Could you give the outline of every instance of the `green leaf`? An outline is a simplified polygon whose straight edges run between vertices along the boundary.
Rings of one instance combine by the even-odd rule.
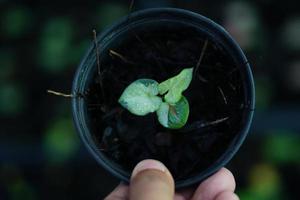
[[[183,95],[180,100],[176,103],[173,105],[163,102],[160,106],[157,112],[158,119],[161,125],[167,128],[174,129],[178,129],[184,126],[186,123],[188,119],[189,113],[189,105],[187,100]]]
[[[119,103],[125,108],[129,110],[132,113],[136,115],[143,116],[149,113],[154,112],[158,109],[162,102],[162,99],[155,95],[158,95],[158,84],[155,80],[147,79],[138,79],[129,85],[124,91],[119,99]]]
[[[168,92],[164,97],[165,101],[170,104],[174,104],[178,102],[181,98],[182,96],[182,92],[186,90],[190,84],[192,79],[193,72],[193,68],[185,68],[187,69],[183,69],[179,74],[160,83],[158,87],[159,93],[161,95],[166,94],[164,93]]]
[[[170,108],[169,104],[168,104],[164,102],[162,102],[159,108],[156,112],[157,114],[158,120],[162,126],[166,127],[167,129],[169,126],[168,124],[169,120],[169,106]]]

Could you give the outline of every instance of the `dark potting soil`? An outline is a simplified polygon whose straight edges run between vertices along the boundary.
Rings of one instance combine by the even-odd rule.
[[[243,114],[246,109],[245,91],[241,72],[231,56],[225,51],[223,47],[207,35],[190,27],[165,27],[153,28],[149,27],[145,30],[136,29],[119,36],[115,43],[108,47],[100,54],[102,89],[99,83],[100,79],[97,70],[97,64],[95,63],[94,75],[86,92],[86,103],[90,120],[90,126],[95,140],[99,148],[107,157],[130,173],[133,168],[139,161],[149,158],[160,160],[168,167],[177,181],[191,177],[212,165],[225,151],[233,139],[241,129]],[[155,112],[142,117],[133,115],[118,103],[118,99],[126,87],[132,82],[141,78],[149,78],[160,82],[176,75],[184,68],[194,67],[194,76],[191,84],[184,94],[190,104],[190,115],[187,123],[183,128],[176,130],[166,129],[159,124]],[[195,74],[195,69],[201,54],[204,49],[202,61]],[[203,48],[206,41],[207,47]]]

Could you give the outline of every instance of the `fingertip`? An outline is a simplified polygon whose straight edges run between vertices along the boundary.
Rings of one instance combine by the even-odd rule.
[[[160,162],[155,160],[144,160],[137,165],[133,171],[131,178],[129,192],[129,196],[131,200],[143,199],[147,200],[154,199],[158,200],[173,199],[174,193],[174,181],[170,173],[166,167]]]
[[[239,200],[239,197],[234,193],[230,191],[225,191],[223,192],[218,195],[217,196],[215,199],[216,200]]]
[[[226,168],[222,167],[224,168],[222,168],[214,175],[218,176],[219,179],[223,179],[224,184],[225,182],[228,183],[228,188],[232,191],[234,191],[236,187],[236,184],[234,176],[231,171]]]
[[[228,191],[232,192],[234,191],[236,186],[234,177],[232,173],[227,169],[225,168],[221,168],[218,172],[208,178],[200,184],[195,193],[193,197],[193,200],[204,199],[215,199],[217,195],[225,191]]]
[[[164,173],[168,171],[164,164],[159,161],[151,159],[147,159],[138,163],[134,169],[132,173],[131,178],[132,179],[139,173],[145,170],[156,170],[160,171]]]

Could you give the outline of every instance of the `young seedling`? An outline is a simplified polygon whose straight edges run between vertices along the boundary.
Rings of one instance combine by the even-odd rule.
[[[119,103],[130,112],[135,115],[142,116],[146,115],[150,113],[156,112],[159,121],[161,125],[167,128],[174,129],[178,129],[184,126],[188,120],[189,112],[189,105],[187,99],[181,94],[186,90],[190,84],[193,76],[193,68],[187,68],[182,70],[179,74],[160,83],[154,80],[150,79],[139,79],[131,83],[123,92],[119,99]],[[163,98],[159,97],[163,95]]]

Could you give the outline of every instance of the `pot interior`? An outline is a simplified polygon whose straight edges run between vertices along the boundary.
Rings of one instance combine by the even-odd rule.
[[[150,158],[160,160],[169,168],[177,183],[199,176],[205,176],[204,172],[209,169],[221,167],[221,163],[228,158],[245,134],[245,128],[249,122],[249,112],[252,112],[249,91],[249,75],[241,56],[232,51],[231,44],[207,28],[192,22],[169,19],[154,20],[150,19],[133,23],[115,31],[99,40],[101,79],[98,73],[95,49],[94,47],[82,65],[88,65],[89,69],[84,79],[84,91],[85,97],[83,103],[90,141],[95,147],[101,161],[105,163],[122,176],[128,178],[133,168],[139,161]],[[144,116],[135,116],[121,106],[118,102],[119,97],[127,86],[137,79],[148,78],[161,82],[179,73],[182,69],[194,67],[194,76],[191,84],[184,94],[190,104],[190,112],[188,121],[183,128],[175,130],[164,128],[159,124],[155,113]],[[202,53],[202,60],[196,72],[195,70]]]

